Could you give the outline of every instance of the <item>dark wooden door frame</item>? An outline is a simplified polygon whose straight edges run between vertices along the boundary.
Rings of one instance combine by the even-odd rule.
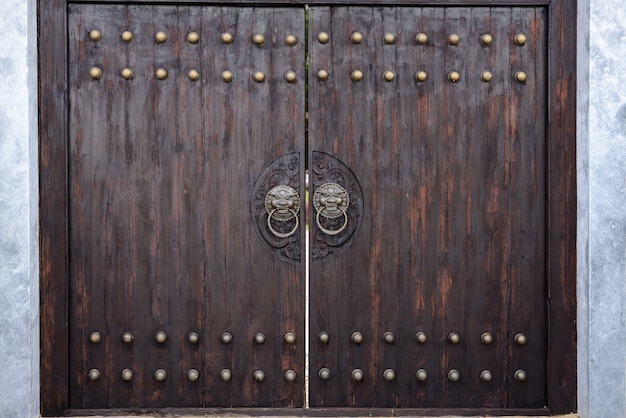
[[[545,6],[549,11],[548,46],[548,69],[547,172],[547,294],[548,330],[547,377],[545,415],[575,411],[577,390],[576,375],[576,152],[575,144],[576,124],[576,0],[459,0],[437,1],[403,0],[376,2],[369,0],[302,1],[278,0],[259,1],[129,0],[128,3],[177,4],[261,5],[302,6],[306,4],[337,4],[431,6],[455,5],[472,6]],[[87,0],[38,0],[39,100],[40,219],[41,359],[41,413],[46,416],[69,414],[68,374],[68,313],[70,309],[68,271],[68,126],[67,5]],[[475,414],[488,411],[474,410],[456,410],[414,411],[405,413],[420,414],[464,413]],[[119,3],[119,0],[89,0],[89,3]],[[310,410],[309,415],[329,413],[319,410]]]

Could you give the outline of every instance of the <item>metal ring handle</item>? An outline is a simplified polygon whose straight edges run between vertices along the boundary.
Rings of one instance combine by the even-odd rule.
[[[348,217],[345,209],[340,206],[334,206],[341,211],[345,220],[343,225],[339,229],[335,230],[326,229],[321,225],[320,220],[320,216],[323,208],[317,211],[316,220],[317,225],[320,230],[326,234],[331,236],[340,234],[347,227],[348,221]]]
[[[271,224],[271,220],[275,212],[282,208],[275,208],[271,210],[268,216],[267,223],[268,227],[272,233],[276,236],[280,238],[286,238],[294,234],[298,228],[299,224],[299,220],[297,215],[294,210],[288,208],[284,208],[284,210],[288,210],[292,214],[295,219],[295,224],[294,228],[290,231],[286,233],[281,233],[277,231],[273,228]]]

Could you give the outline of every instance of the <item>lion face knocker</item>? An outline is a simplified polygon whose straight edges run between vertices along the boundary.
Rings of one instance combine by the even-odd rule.
[[[270,231],[276,236],[280,238],[287,238],[295,233],[299,225],[298,213],[300,208],[300,197],[295,189],[286,185],[279,185],[272,188],[267,194],[265,198],[265,209],[268,215],[267,224]],[[272,224],[272,220],[282,223],[290,220],[295,218],[295,226],[290,230],[286,232],[280,232],[275,229]]]
[[[348,223],[348,218],[347,211],[349,204],[349,197],[345,188],[336,183],[325,183],[318,187],[313,196],[313,204],[316,211],[316,222],[319,229],[324,233],[328,235],[338,235],[345,229]],[[321,218],[332,219],[336,219],[343,216],[344,220],[342,226],[337,229],[333,230],[323,227],[321,223]]]

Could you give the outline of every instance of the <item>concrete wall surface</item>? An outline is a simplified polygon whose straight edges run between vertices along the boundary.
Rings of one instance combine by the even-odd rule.
[[[36,0],[3,0],[0,15],[0,120],[0,417],[30,417],[39,415],[39,332],[38,309],[39,300],[38,277],[38,161],[37,153],[36,24]]]
[[[578,412],[582,418],[626,417],[626,88],[626,9],[619,0],[578,0],[578,15],[577,116],[578,276],[577,280],[578,306]],[[0,155],[0,418],[34,417],[39,415],[38,220],[37,101],[36,74],[36,0],[3,0],[0,21]]]
[[[626,71],[626,12],[620,0],[579,0],[578,27],[578,147],[577,151],[578,169],[578,331],[579,381],[578,394],[580,415],[586,418],[626,417],[626,283],[626,88],[624,83]]]

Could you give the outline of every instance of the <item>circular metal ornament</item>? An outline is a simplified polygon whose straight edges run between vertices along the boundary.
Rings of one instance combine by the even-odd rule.
[[[299,212],[301,202],[297,191],[293,187],[286,185],[279,185],[272,188],[267,194],[265,200],[265,209],[269,216],[279,222],[284,222],[295,218],[297,219],[296,213]]]
[[[121,38],[124,42],[129,43],[132,41],[133,37],[133,33],[130,31],[125,31],[121,34]]]
[[[96,29],[89,31],[89,37],[91,41],[95,42],[99,42],[102,38],[102,33],[98,30],[94,30]]]
[[[313,196],[313,204],[317,212],[321,212],[322,216],[326,218],[333,219],[343,216],[349,205],[349,197],[345,188],[337,183],[326,183],[318,187]]]
[[[337,183],[325,183],[318,187],[313,196],[313,202],[316,213],[316,222],[319,229],[327,235],[337,235],[347,228],[348,220],[347,210],[349,205],[349,197],[345,188]],[[335,230],[331,230],[322,226],[321,221],[321,217],[328,219],[335,219],[342,216],[345,220],[342,226]]]
[[[196,44],[198,43],[200,39],[200,35],[196,32],[189,32],[187,36],[187,41],[191,44]]]

